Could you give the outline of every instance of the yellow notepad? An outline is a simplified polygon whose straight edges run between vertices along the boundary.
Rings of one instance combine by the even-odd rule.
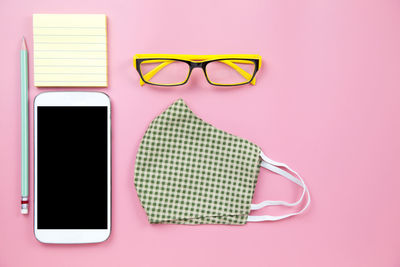
[[[40,87],[105,87],[108,85],[107,70],[107,22],[106,15],[102,14],[33,14],[33,21],[34,53],[34,85]]]

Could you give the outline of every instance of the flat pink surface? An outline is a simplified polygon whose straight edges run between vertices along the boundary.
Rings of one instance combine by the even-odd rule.
[[[219,266],[400,266],[400,137],[400,2],[395,0],[373,1],[358,0],[316,1],[229,1],[207,0],[198,1],[48,0],[23,1],[2,0],[0,4],[0,135],[0,266]],[[47,245],[39,243],[33,235],[33,212],[26,216],[20,215],[20,132],[19,51],[22,35],[26,37],[30,55],[30,109],[37,93],[50,91],[33,87],[32,13],[104,13],[108,15],[109,43],[109,87],[103,90],[112,99],[113,139],[113,200],[112,234],[107,242],[94,245]],[[244,226],[209,226],[150,225],[137,197],[133,184],[135,157],[141,139],[150,121],[180,96],[202,118],[219,128],[248,139],[259,145],[272,159],[285,162],[302,174],[311,191],[312,202],[308,211],[302,215],[282,221],[266,223],[250,223]],[[225,53],[258,53],[263,56],[263,66],[257,77],[257,85],[222,89],[208,85],[200,71],[195,70],[188,85],[174,88],[140,87],[137,74],[132,65],[132,56],[136,53],[185,53],[202,54]],[[294,200],[300,192],[300,188],[264,170],[260,174],[254,200],[275,199]],[[31,187],[33,183],[32,115],[31,111]],[[284,209],[269,209],[260,213],[285,213]]]

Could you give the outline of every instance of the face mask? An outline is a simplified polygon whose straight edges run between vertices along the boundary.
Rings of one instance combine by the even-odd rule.
[[[142,140],[137,154],[135,166],[135,185],[139,199],[148,217],[149,223],[198,224],[243,224],[247,222],[272,221],[280,220],[302,213],[308,206],[310,202],[310,196],[306,186],[300,176],[286,165],[269,159],[258,146],[246,140],[220,130],[198,118],[186,105],[181,99],[173,104],[163,113],[154,119],[148,128]],[[303,191],[301,197],[294,203],[267,200],[257,204],[251,204],[260,168],[265,168],[286,178],[302,187]],[[256,210],[269,206],[283,206],[292,207],[300,205],[307,198],[304,206],[300,211],[278,216],[265,215],[257,216],[249,216],[250,210]]]

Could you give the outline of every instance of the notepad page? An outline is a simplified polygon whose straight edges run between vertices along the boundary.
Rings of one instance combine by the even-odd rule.
[[[33,21],[34,53],[34,85],[40,87],[105,87],[108,85],[107,72],[107,22],[106,15],[102,14],[33,14]]]

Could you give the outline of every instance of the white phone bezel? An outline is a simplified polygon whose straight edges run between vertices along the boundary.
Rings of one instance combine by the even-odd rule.
[[[34,178],[34,233],[37,240],[43,243],[71,244],[88,243],[97,243],[107,240],[111,232],[111,106],[109,98],[106,94],[98,92],[46,92],[37,95],[34,101]],[[108,143],[107,141],[108,156],[107,165],[108,169],[107,180],[107,229],[38,229],[37,224],[37,152],[37,108],[40,106],[107,106]]]

